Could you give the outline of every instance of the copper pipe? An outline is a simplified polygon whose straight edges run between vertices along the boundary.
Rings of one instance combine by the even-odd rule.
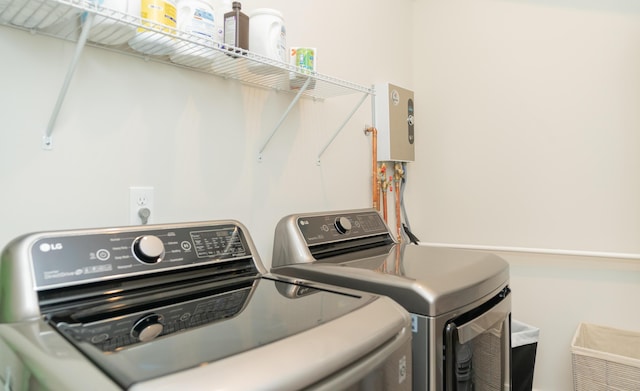
[[[383,216],[385,223],[388,223],[387,206],[387,191],[389,186],[389,182],[387,181],[386,172],[386,163],[383,162],[380,166],[379,173],[378,177],[379,185],[381,184],[380,188],[382,200],[382,204]]]
[[[372,197],[373,207],[378,211],[380,210],[379,199],[378,173],[377,162],[377,129],[374,127],[370,127],[365,130],[365,134],[372,133]]]
[[[397,163],[394,165],[395,189],[396,190],[395,197],[396,223],[397,232],[398,238],[398,242],[402,242],[401,227],[401,207],[400,203],[401,181],[404,175],[404,171],[403,171],[401,163]]]
[[[400,179],[396,179],[396,188],[395,198],[396,220],[396,226],[397,230],[398,242],[402,242],[401,227],[401,222],[400,201]]]

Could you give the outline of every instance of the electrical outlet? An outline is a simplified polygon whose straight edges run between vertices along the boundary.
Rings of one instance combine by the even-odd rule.
[[[129,207],[130,215],[130,224],[135,225],[150,224],[154,219],[154,187],[130,187],[129,191],[130,193],[130,203]],[[150,212],[146,221],[141,215],[141,210],[146,209]]]

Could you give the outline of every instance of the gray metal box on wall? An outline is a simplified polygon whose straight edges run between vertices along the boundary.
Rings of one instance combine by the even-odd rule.
[[[374,84],[375,93],[374,102],[374,117],[378,143],[378,161],[415,161],[415,152],[414,143],[415,139],[414,128],[414,95],[413,91],[388,83]]]

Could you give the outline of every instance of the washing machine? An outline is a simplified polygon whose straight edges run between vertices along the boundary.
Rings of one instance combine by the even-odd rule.
[[[264,267],[245,226],[233,219],[205,222],[41,232],[24,235],[10,242],[2,251],[0,265],[0,382],[5,390],[231,390],[411,390],[411,315],[387,297],[317,284],[304,284],[292,278],[271,276]]]
[[[385,295],[393,299],[412,314],[413,386],[415,390],[445,391],[462,390],[509,390],[511,383],[510,359],[511,351],[511,300],[508,264],[498,256],[488,253],[396,243],[392,232],[375,209],[355,210],[294,214],[282,218],[276,226],[271,271],[277,274]]]

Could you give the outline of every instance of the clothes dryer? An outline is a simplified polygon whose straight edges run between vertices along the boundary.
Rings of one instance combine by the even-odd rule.
[[[496,255],[480,252],[402,244],[395,241],[393,235],[378,212],[372,209],[294,214],[282,218],[275,229],[271,272],[278,274],[381,294],[392,298],[411,313],[413,338],[413,385],[415,390],[442,391],[454,391],[509,390],[511,381],[510,366],[510,337],[511,301],[508,264]]]

